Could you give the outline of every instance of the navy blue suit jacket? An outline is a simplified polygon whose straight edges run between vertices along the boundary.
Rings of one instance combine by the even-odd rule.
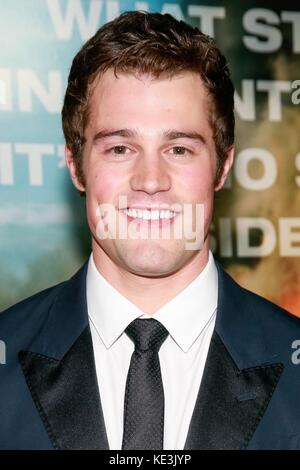
[[[98,388],[91,337],[88,321],[86,298],[86,282],[87,262],[70,280],[41,292],[23,301],[0,314],[0,339],[6,342],[6,364],[0,364],[0,449],[109,449]],[[219,279],[219,289],[217,317],[203,376],[184,449],[300,449],[300,366],[292,362],[292,343],[300,337],[300,320],[266,300],[240,287],[218,265]]]

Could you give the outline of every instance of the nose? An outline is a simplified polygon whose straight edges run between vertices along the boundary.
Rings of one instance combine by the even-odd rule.
[[[145,155],[141,156],[134,169],[134,172],[130,180],[131,189],[137,191],[143,191],[149,194],[153,194],[160,191],[166,191],[170,189],[171,185],[171,180],[166,164],[162,159],[160,155],[155,156],[151,155]]]

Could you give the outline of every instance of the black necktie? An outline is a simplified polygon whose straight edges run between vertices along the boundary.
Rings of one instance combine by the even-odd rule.
[[[159,359],[158,352],[162,344],[168,335],[168,332],[161,323],[154,319],[141,319],[137,318],[125,330],[126,334],[131,338],[135,345],[135,349],[132,355],[129,369],[127,377],[124,406],[124,428],[122,449],[125,450],[163,449],[164,407],[164,394]]]

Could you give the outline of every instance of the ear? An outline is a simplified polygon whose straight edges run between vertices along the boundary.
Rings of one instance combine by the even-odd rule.
[[[85,192],[85,188],[79,180],[77,175],[75,162],[73,156],[71,149],[69,149],[66,145],[65,150],[65,158],[66,164],[69,170],[70,176],[74,185],[79,191],[84,192]]]
[[[232,166],[234,159],[234,146],[233,146],[228,149],[226,159],[224,163],[223,168],[222,174],[215,188],[215,190],[216,192],[222,189],[222,187],[223,187],[229,172]]]

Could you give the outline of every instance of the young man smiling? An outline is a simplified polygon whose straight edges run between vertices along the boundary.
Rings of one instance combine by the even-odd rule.
[[[221,189],[233,162],[234,119],[233,106],[233,88],[226,63],[213,41],[198,30],[167,15],[129,11],[102,27],[81,49],[72,63],[62,114],[66,146],[66,160],[74,186],[86,197],[87,216],[92,238],[92,253],[85,265],[69,280],[31,297],[3,313],[0,318],[1,336],[7,343],[7,364],[1,368],[0,403],[2,418],[0,426],[0,447],[10,449],[267,449],[300,448],[300,402],[299,397],[300,373],[291,360],[291,345],[300,333],[299,320],[267,301],[239,287],[214,260],[209,248],[209,228],[212,216],[214,193]],[[14,334],[16,324],[21,325],[18,335]]]

